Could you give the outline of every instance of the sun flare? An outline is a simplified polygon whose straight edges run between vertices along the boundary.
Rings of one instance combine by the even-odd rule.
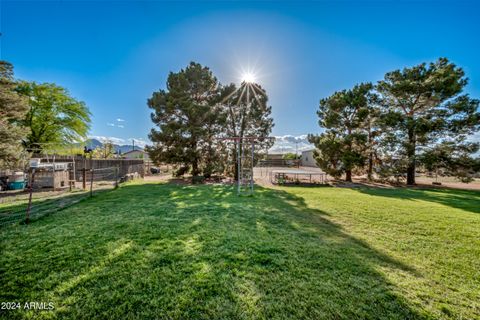
[[[256,79],[254,74],[250,72],[245,72],[247,73],[244,73],[242,77],[242,81],[248,83],[253,83],[257,80]]]

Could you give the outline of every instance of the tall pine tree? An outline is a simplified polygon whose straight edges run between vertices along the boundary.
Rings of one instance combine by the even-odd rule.
[[[415,184],[415,174],[418,153],[425,148],[431,148],[440,142],[451,141],[458,145],[465,144],[466,136],[475,132],[480,128],[480,115],[478,111],[479,101],[470,97],[462,92],[468,81],[462,69],[451,63],[445,58],[441,58],[437,61],[429,64],[423,63],[413,67],[387,73],[382,81],[378,82],[377,89],[381,98],[383,111],[382,122],[387,134],[389,143],[398,151],[396,155],[399,161],[406,160],[407,184]]]
[[[345,173],[345,181],[352,181],[352,170],[355,168],[361,168],[365,165],[367,149],[367,143],[371,129],[371,124],[369,119],[371,111],[371,103],[372,95],[371,91],[373,87],[370,83],[362,83],[349,90],[345,90],[335,93],[331,96],[321,100],[317,114],[319,118],[319,125],[327,130],[319,136],[309,135],[309,141],[314,144],[317,149],[315,155],[318,165],[326,172],[333,176],[338,177]]]
[[[146,149],[154,162],[178,165],[176,174],[180,175],[189,172],[194,176],[205,174],[211,174],[218,155],[216,150],[214,138],[222,127],[223,113],[218,109],[219,85],[217,80],[209,69],[197,63],[191,62],[189,66],[177,73],[170,73],[167,80],[167,90],[160,90],[154,93],[148,101],[148,105],[153,111],[151,115],[152,121],[157,125],[159,129],[152,129],[149,136],[154,145]]]

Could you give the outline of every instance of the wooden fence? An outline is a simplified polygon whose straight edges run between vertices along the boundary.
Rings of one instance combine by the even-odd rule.
[[[93,159],[85,158],[81,156],[55,156],[55,158],[51,157],[47,159],[48,158],[41,158],[41,163],[51,162],[67,162],[74,163],[75,179],[78,181],[82,180],[82,174],[84,168],[88,170],[93,169],[100,169],[105,168],[118,167],[119,171],[118,172],[119,176],[122,177],[135,172],[139,174],[143,178],[145,174],[145,165],[144,160],[140,159]]]

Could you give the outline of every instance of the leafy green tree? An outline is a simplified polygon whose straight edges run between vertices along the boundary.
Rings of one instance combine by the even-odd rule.
[[[284,154],[282,158],[285,160],[295,160],[299,158],[299,156],[294,153],[288,153]]]
[[[102,143],[102,145],[94,149],[92,154],[93,158],[102,159],[109,159],[114,157],[115,153],[115,147],[111,141],[106,141]]]
[[[27,99],[19,95],[16,91],[17,84],[14,79],[13,66],[9,63],[5,61],[0,61],[0,164],[9,166],[17,162],[22,152],[21,141],[29,131],[21,126],[21,122],[24,118],[28,110],[28,106]]]
[[[270,134],[274,125],[271,115],[272,108],[268,104],[268,97],[266,92],[259,84],[243,82],[238,88],[233,84],[222,87],[220,98],[220,104],[226,116],[225,129],[222,134],[227,137],[237,137],[241,138],[248,137],[268,137]],[[238,180],[238,165],[237,160],[238,144],[231,144],[229,150],[228,156],[231,161],[234,173],[234,178]],[[258,140],[256,146],[257,150],[268,150],[273,144],[273,140],[266,139],[262,141]],[[240,144],[240,148],[246,148],[251,144],[248,142]]]
[[[181,166],[176,172],[178,176],[190,171],[194,177],[202,174],[211,174],[217,157],[214,138],[222,127],[222,119],[223,113],[218,109],[219,85],[217,80],[209,69],[197,63],[191,62],[189,66],[177,73],[170,73],[167,82],[167,90],[160,90],[154,93],[148,101],[148,105],[153,111],[151,115],[152,121],[157,125],[159,129],[152,129],[149,137],[155,145],[146,148],[152,160],[157,163],[171,164]]]
[[[29,110],[21,124],[31,130],[23,141],[25,148],[29,151],[40,151],[47,147],[56,146],[62,146],[82,141],[86,138],[90,125],[90,111],[84,103],[73,98],[66,89],[51,83],[46,83],[38,84],[34,82],[23,82],[19,84],[18,91],[23,95],[29,98]]]
[[[415,184],[415,175],[418,152],[423,148],[448,140],[458,144],[462,144],[466,136],[478,130],[480,125],[480,115],[478,111],[479,101],[471,98],[462,92],[468,81],[462,69],[451,63],[445,58],[441,58],[437,61],[428,65],[424,63],[413,67],[386,73],[384,80],[378,82],[377,89],[380,95],[383,115],[381,121],[388,134],[389,141],[393,141],[397,151],[397,157],[407,160],[407,185]]]
[[[352,170],[355,168],[361,168],[365,165],[366,157],[366,144],[368,136],[365,126],[370,111],[371,91],[373,87],[371,83],[362,83],[349,90],[345,90],[335,93],[331,96],[320,101],[320,105],[317,114],[319,118],[319,125],[327,130],[326,132],[318,136],[309,135],[309,141],[315,145],[318,151],[316,155],[317,164],[326,172],[334,176],[338,177],[345,172],[345,181],[352,181]],[[332,145],[328,145],[329,141]]]

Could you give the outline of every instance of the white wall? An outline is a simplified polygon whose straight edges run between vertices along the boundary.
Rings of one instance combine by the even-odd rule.
[[[132,151],[123,155],[124,158],[127,159],[138,159],[147,161],[149,158],[148,153],[138,150],[133,150],[135,151]]]
[[[317,165],[313,155],[313,151],[315,150],[309,150],[307,151],[303,151],[301,157],[301,164],[302,166],[311,167],[317,167]]]

